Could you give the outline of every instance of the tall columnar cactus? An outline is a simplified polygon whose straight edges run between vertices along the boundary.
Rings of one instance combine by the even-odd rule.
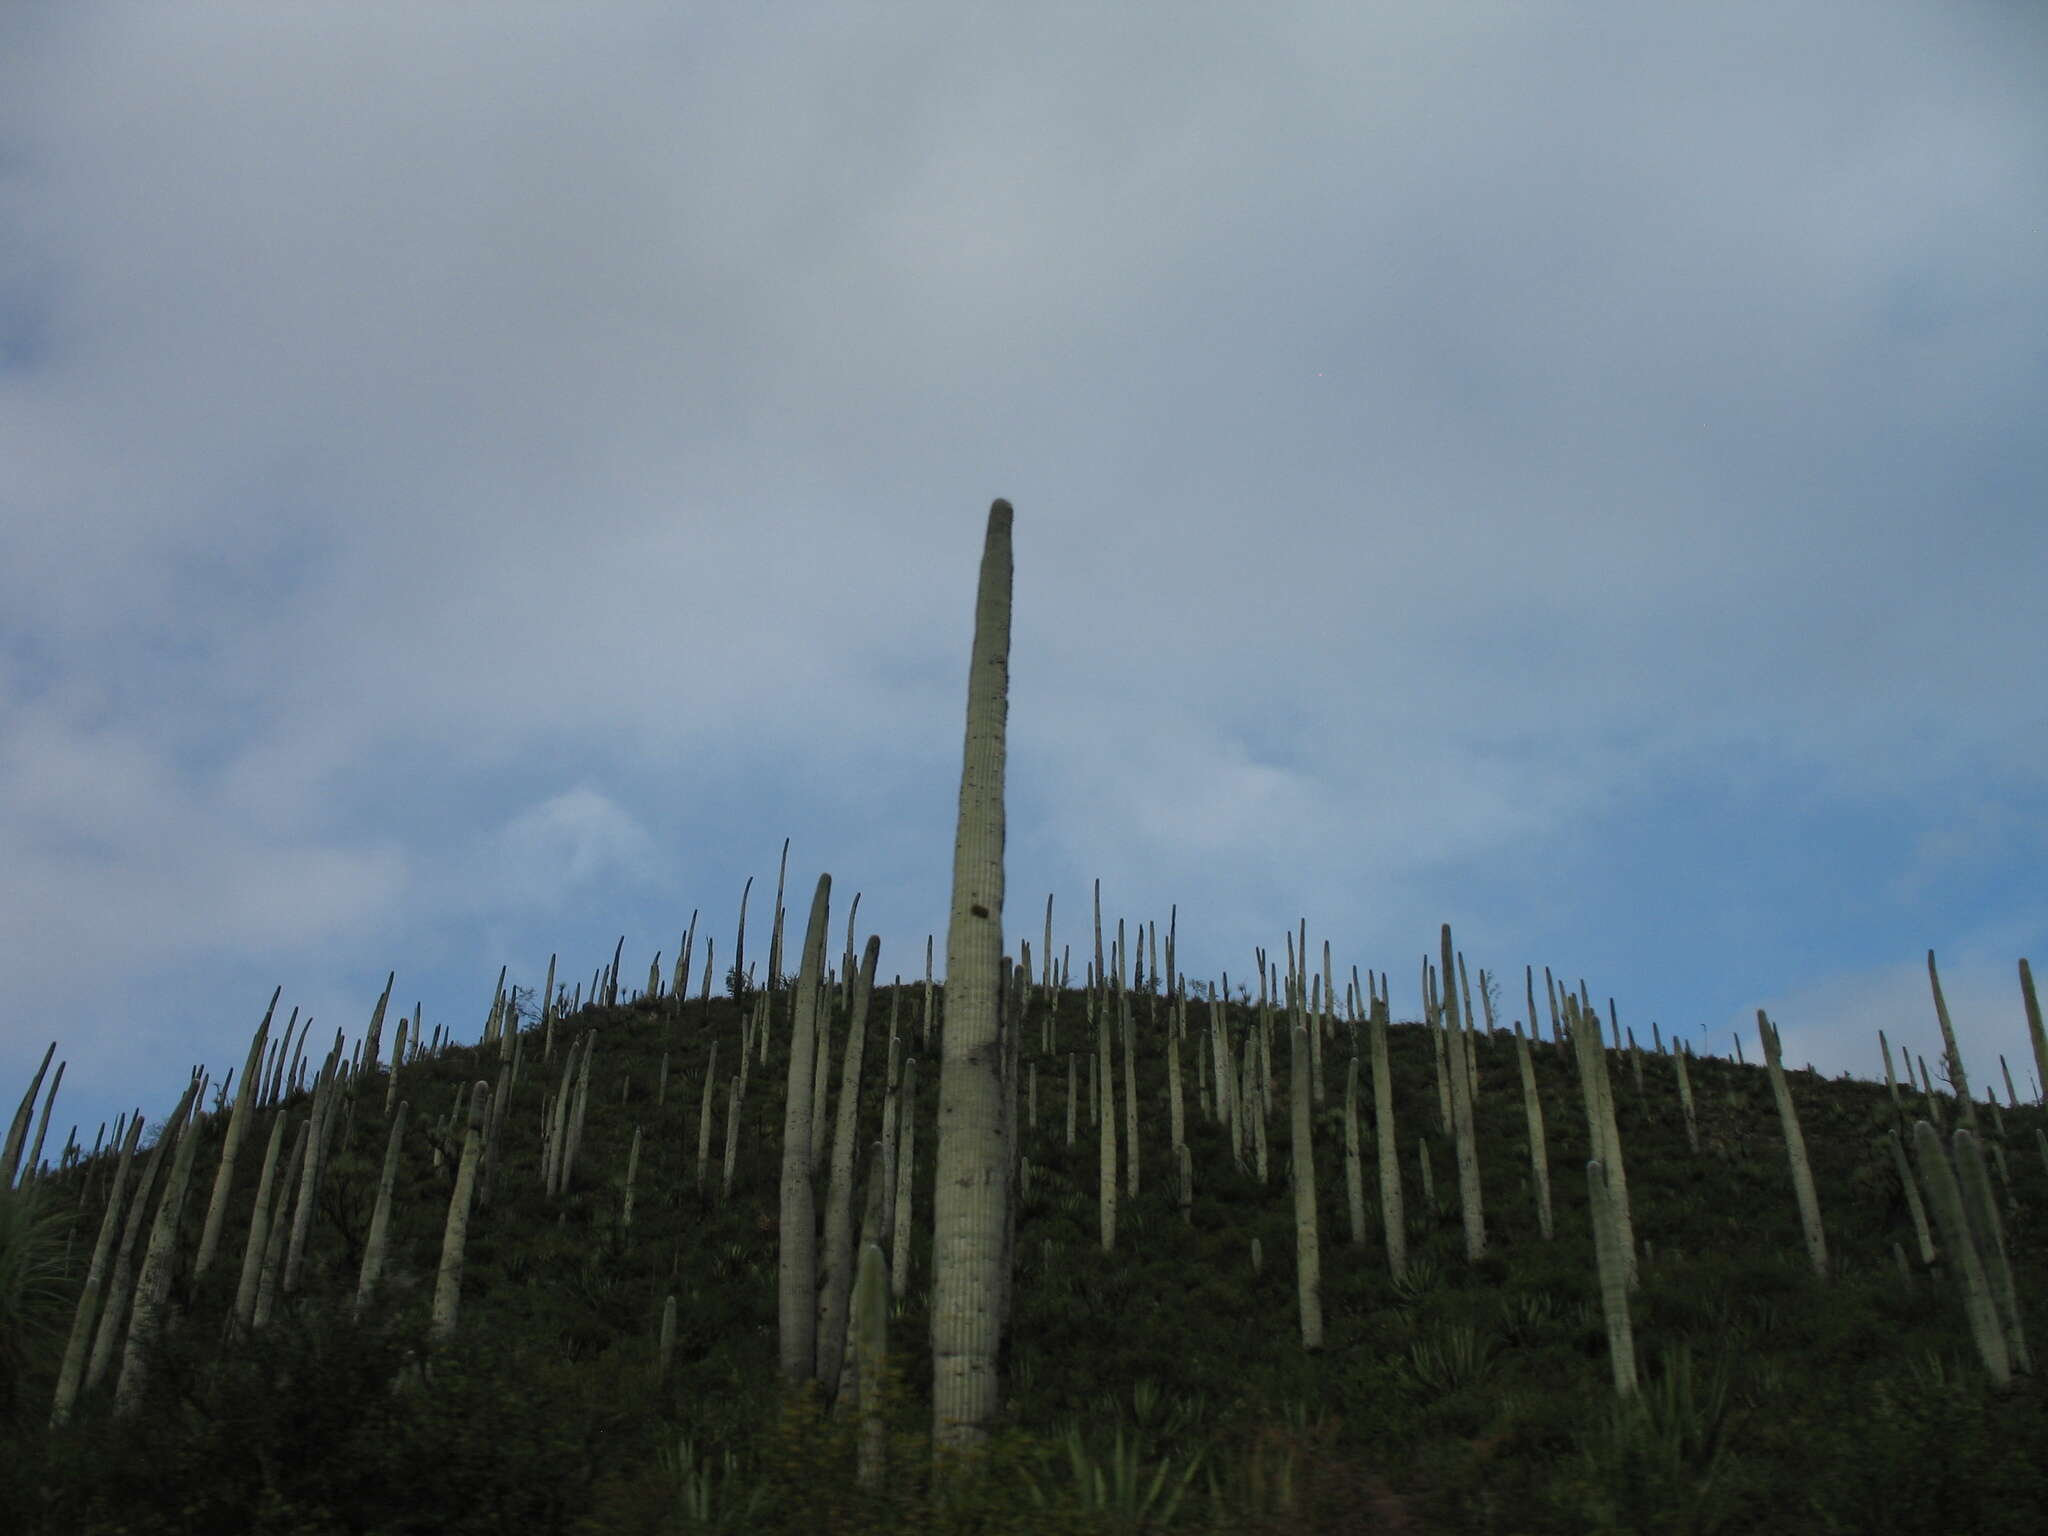
[[[211,1264],[220,1239],[240,1147],[254,1112],[255,1086],[272,1019],[282,987],[276,989],[247,1054],[214,1181],[197,1254],[193,1264],[194,1284],[203,1278]],[[377,1017],[381,1019],[383,1003],[380,999]]]
[[[1002,1070],[998,1060],[1005,838],[1004,782],[1012,587],[1011,505],[1000,498],[990,508],[978,585],[952,883],[939,1098],[932,1316],[934,1451],[966,1450],[982,1444],[998,1404],[997,1370],[1011,1170],[1003,1130]]]
[[[1796,1110],[1782,1066],[1778,1031],[1759,1008],[1758,1025],[1787,1150],[1791,1175],[1809,1257],[1817,1278],[1826,1279],[1828,1271],[1827,1247],[1810,1166]]]
[[[359,1321],[371,1303],[386,1260],[392,1200],[409,1105],[402,1100],[392,1118],[378,1189],[360,1268],[353,1314]]]
[[[1944,1044],[1944,1058],[1948,1068],[1950,1081],[1959,1103],[1964,1125],[1974,1132],[1977,1128],[1977,1111],[1971,1096],[1966,1072],[1940,985],[1934,951],[1930,948],[1927,961],[1931,989]]]
[[[1117,1146],[1118,1139],[1114,1111],[1113,1064],[1106,1002],[1091,995],[1090,1006],[1096,1028],[1095,1089],[1090,1101],[1098,1124],[1098,1202],[1100,1243],[1104,1253],[1114,1252],[1118,1202],[1116,1172],[1118,1163]]]
[[[1696,1155],[1699,1151],[1698,1127],[1694,1100],[1690,1084],[1687,1063],[1688,1050],[1683,1042],[1675,1038],[1672,1044],[1672,1054],[1689,1150]]]
[[[252,1329],[260,1330],[266,1326],[274,1306],[283,1267],[288,1227],[287,1217],[300,1171],[311,1154],[313,1122],[310,1116],[299,1123],[291,1155],[278,1188],[276,1209],[271,1218],[262,1253],[249,1324]]]
[[[194,1109],[203,1096],[203,1081],[195,1079],[166,1127],[163,1135],[179,1138],[173,1166],[159,1204],[145,1257],[136,1283],[132,1315],[116,1389],[115,1416],[129,1418],[140,1408],[150,1364],[163,1327],[180,1219],[198,1146],[201,1139]]]
[[[1320,1260],[1312,1134],[1313,1115],[1310,1049],[1308,1030],[1298,1023],[1291,1029],[1290,1148],[1295,1213],[1298,1296],[1303,1348],[1313,1351],[1323,1348],[1324,1336],[1320,1286]]]
[[[1529,1140],[1531,1167],[1541,1236],[1548,1242],[1554,1235],[1552,1206],[1547,1163],[1547,1143],[1542,1107],[1536,1084],[1529,1040],[1524,1036],[1518,1019],[1515,1024],[1517,1059]]]
[[[272,1128],[259,1178],[229,1332],[248,1328],[253,1321],[263,1258],[267,1245],[276,1197],[275,1192],[288,1117],[281,1109],[272,1116]]]
[[[862,1488],[878,1488],[883,1477],[886,1428],[883,1417],[883,1392],[886,1377],[888,1316],[890,1303],[887,1270],[880,1244],[868,1242],[861,1249],[858,1278],[852,1297],[853,1358],[860,1403],[860,1428],[857,1477]]]
[[[1360,1059],[1354,1054],[1348,1063],[1344,1115],[1347,1210],[1350,1226],[1350,1240],[1353,1247],[1363,1247],[1365,1240],[1365,1209],[1359,1113]]]
[[[2044,1031],[2042,1012],[2039,1004],[2028,959],[2022,958],[2018,962],[2019,978],[2032,1047],[2037,1065],[2038,1080],[2044,1093],[2048,1093],[2048,1031]]]
[[[61,1426],[68,1418],[81,1386],[85,1362],[123,1213],[128,1177],[143,1122],[139,1110],[129,1122],[94,1248],[59,1372],[50,1424],[53,1428]]]
[[[2018,1311],[2017,1297],[1997,1205],[1984,1162],[1983,1150],[1979,1139],[1965,1128],[1954,1132],[1955,1164],[1963,1195],[1964,1210],[1970,1234],[1981,1256],[1994,1313],[1998,1320],[2014,1371],[2032,1375],[2032,1365]]]
[[[781,1174],[778,1282],[779,1361],[784,1379],[793,1386],[814,1378],[816,1367],[816,1242],[812,1166],[813,1114],[812,1095],[816,1041],[815,1027],[822,987],[831,880],[829,874],[821,874],[814,892],[792,1010],[791,1053],[787,1076]]]
[[[1630,1266],[1620,1222],[1621,1203],[1600,1159],[1588,1160],[1587,1173],[1603,1312],[1607,1329],[1616,1395],[1627,1399],[1635,1394],[1638,1384],[1628,1295],[1631,1285]]]
[[[55,1050],[56,1042],[52,1041],[25,1094],[10,1125],[4,1148],[0,1148],[0,1190],[13,1188],[38,1092]]]
[[[844,1053],[831,1156],[831,1181],[825,1220],[825,1261],[818,1298],[817,1377],[829,1390],[838,1382],[845,1347],[847,1307],[851,1290],[854,1252],[852,1202],[854,1182],[854,1149],[862,1091],[866,1026],[880,944],[879,937],[868,938],[858,975]]]
[[[1468,1038],[1461,1021],[1457,991],[1451,983],[1455,961],[1450,924],[1441,926],[1441,954],[1444,982],[1445,1033],[1451,1068],[1453,1113],[1460,1187],[1460,1200],[1467,1259],[1475,1262],[1484,1254],[1486,1243],[1479,1164],[1474,1121],[1474,1078],[1467,1064],[1475,1043]]]
[[[2001,1391],[2010,1386],[2012,1364],[2007,1341],[1993,1301],[1983,1257],[1972,1234],[1960,1186],[1938,1132],[1924,1119],[1914,1124],[1915,1151],[1922,1182],[1932,1203],[1942,1236],[1941,1251],[1961,1284],[1965,1309],[1975,1344],[1994,1386]]]
[[[430,1324],[430,1340],[441,1344],[453,1336],[459,1315],[461,1287],[465,1263],[467,1232],[482,1147],[482,1133],[489,1104],[490,1084],[478,1080],[471,1090],[463,1147],[446,1220]]]
[[[1398,1283],[1406,1274],[1405,1214],[1397,1145],[1387,1035],[1389,1008],[1384,996],[1375,996],[1371,1003],[1371,1023],[1375,1110],[1375,1133],[1378,1149],[1382,1225],[1391,1276]]]
[[[1603,1166],[1606,1187],[1611,1192],[1620,1253],[1628,1276],[1628,1287],[1633,1292],[1639,1281],[1626,1179],[1603,1038],[1598,1016],[1565,991],[1564,1001],[1569,1037],[1577,1056],[1588,1117],[1590,1142]]]
[[[1936,1259],[1936,1249],[1928,1223],[1925,1206],[1918,1184],[1910,1168],[1899,1132],[1891,1129],[1887,1134],[1887,1140],[1915,1231],[1920,1261],[1924,1265],[1931,1265]]]
[[[898,1120],[898,1140],[894,1163],[894,1209],[891,1221],[891,1291],[893,1299],[902,1300],[907,1294],[911,1262],[911,1239],[913,1228],[913,1180],[915,1164],[916,1086],[918,1059],[912,1056],[904,1061],[901,1111]]]

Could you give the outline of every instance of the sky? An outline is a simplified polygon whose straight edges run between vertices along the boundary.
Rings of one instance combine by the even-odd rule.
[[[1939,1061],[1925,956],[1934,949],[1973,1085],[2037,1091],[2015,962],[2048,963],[2048,607],[2048,12],[2019,0],[1811,0],[1804,4],[940,4],[12,5],[0,16],[0,1113],[10,1113],[51,1040],[68,1066],[45,1156],[131,1108],[167,1115],[191,1066],[237,1068],[269,996],[357,1037],[390,970],[396,1006],[476,1039],[499,971],[587,982],[623,934],[629,987],[692,921],[728,958],[744,881],[758,958],[785,837],[794,923],[829,871],[835,956],[854,892],[887,979],[943,955],[977,561],[991,499],[1016,507],[1005,933],[1038,949],[1046,899],[1080,976],[1096,879],[1108,921],[1177,921],[1182,971],[1236,986],[1305,919],[1313,954],[1390,975],[1395,1018],[1412,1018],[1442,922],[1519,1018],[1524,965],[1586,983],[1628,1026],[1758,1061],[1757,1008],[1780,1026],[1788,1063],[1881,1079],[1877,1032]]]

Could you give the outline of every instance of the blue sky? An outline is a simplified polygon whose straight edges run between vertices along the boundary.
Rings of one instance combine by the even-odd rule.
[[[1050,891],[1058,940],[1082,948],[1094,878],[1110,918],[1179,920],[1187,974],[1240,978],[1302,918],[1342,965],[1389,971],[1400,1018],[1442,921],[1515,1000],[1527,963],[1720,1054],[1767,1008],[1793,1062],[1877,1076],[1877,1029],[1935,1059],[1924,954],[1935,948],[1974,1081],[2034,1080],[2014,962],[2048,959],[2048,707],[2040,684],[2048,546],[2048,118],[2037,7],[1893,2],[1687,8],[1584,5],[974,6],[13,6],[0,21],[0,944],[0,1089],[10,1107],[52,1037],[70,1066],[52,1132],[170,1108],[188,1065],[237,1066],[269,992],[354,1036],[392,968],[398,1002],[473,1039],[498,975],[589,977],[624,933],[629,980],[698,920],[726,955],[746,878],[760,935],[784,837],[798,910],[820,869],[835,876],[835,951],[853,892],[886,974],[917,975],[946,909],[974,575],[989,500],[1017,507],[1007,930],[1035,944]]]

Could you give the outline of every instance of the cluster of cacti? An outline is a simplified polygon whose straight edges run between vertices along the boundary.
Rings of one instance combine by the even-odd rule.
[[[1327,1074],[1342,1069],[1343,1208],[1355,1261],[1376,1219],[1392,1281],[1408,1282],[1410,1233],[1400,1159],[1412,1144],[1425,1207],[1437,1203],[1432,1141],[1396,1127],[1386,978],[1352,972],[1340,1027],[1330,944],[1312,973],[1305,922],[1287,938],[1284,976],[1259,950],[1257,1002],[1235,1008],[1226,975],[1207,995],[1207,1045],[1192,1039],[1172,913],[1161,964],[1156,923],[1106,944],[1098,882],[1093,957],[1079,1004],[1090,1030],[1088,1115],[1099,1136],[1095,1173],[1101,1250],[1116,1251],[1119,1211],[1141,1208],[1143,1157],[1167,1156],[1179,1217],[1198,1220],[1190,1114],[1219,1129],[1229,1150],[1214,1172],[1269,1188],[1269,1120],[1284,1113],[1294,1234],[1295,1311],[1303,1349],[1323,1350],[1326,1329],[1315,1139]],[[271,1039],[278,989],[249,1046],[218,1148],[190,1272],[196,1284],[218,1256],[244,1145],[259,1115],[273,1109],[227,1333],[260,1329],[304,1285],[323,1179],[337,1143],[346,1146],[360,1088],[382,1070],[388,1132],[349,1310],[361,1321],[380,1303],[402,1163],[424,1140],[449,1191],[426,1338],[445,1345],[459,1325],[469,1228],[486,1210],[507,1142],[527,1137],[548,1200],[569,1203],[589,1110],[597,1027],[580,1028],[554,995],[555,955],[530,1021],[501,968],[480,1042],[498,1062],[497,1080],[466,1081],[441,1121],[396,1096],[401,1067],[448,1047],[401,1014],[388,1067],[381,1062],[390,973],[352,1060],[340,1032],[318,1065],[304,1053],[312,1019]],[[1010,1316],[1018,1210],[1035,1174],[1021,1146],[1038,1127],[1036,1068],[1022,1042],[1053,1063],[1066,966],[1053,960],[1050,898],[1038,970],[1027,943],[1013,966],[1003,951],[1004,758],[1011,572],[1009,506],[991,508],[977,600],[942,1001],[928,944],[921,1040],[939,1051],[930,1303],[933,1450],[971,1449],[986,1438],[1000,1399],[996,1362]],[[910,1291],[918,1065],[898,1031],[902,981],[892,990],[879,1138],[862,1119],[864,1066],[881,940],[854,954],[854,901],[839,970],[824,964],[831,876],[819,876],[793,986],[781,986],[785,841],[763,986],[746,986],[744,890],[732,964],[739,1072],[728,1078],[722,1200],[733,1194],[748,1071],[786,1044],[777,1235],[777,1353],[787,1383],[810,1384],[859,1425],[858,1479],[874,1488],[885,1476],[882,1410],[890,1304]],[[57,1379],[51,1422],[62,1425],[119,1360],[113,1411],[133,1415],[147,1396],[153,1350],[167,1325],[181,1218],[202,1150],[206,1078],[196,1070],[129,1192],[142,1115],[116,1126],[105,1202]],[[1929,1117],[1887,1137],[1922,1259],[1953,1274],[1984,1369],[1999,1386],[2031,1368],[1992,1172],[2004,1177],[2004,1147],[1981,1136],[1931,951],[1928,971],[1961,1126],[1943,1142],[1942,1101],[1919,1063]],[[1625,1050],[1637,1099],[1649,1093],[1636,1037],[1545,972],[1553,1038],[1577,1078],[1589,1151],[1586,1231],[1617,1396],[1639,1393],[1631,1296],[1641,1281],[1608,1053]],[[1465,963],[1445,923],[1420,973],[1423,1024],[1435,1065],[1436,1135],[1452,1143],[1465,1261],[1489,1256],[1479,1128],[1511,1113],[1481,1093],[1480,1055],[1502,1065],[1490,974],[1479,971],[1480,1031]],[[1813,1274],[1830,1276],[1818,1197],[1775,1026],[1759,1009],[1759,1031]],[[1511,1030],[1537,1225],[1543,1240],[1557,1236],[1534,1048],[1541,1040],[1532,966],[1524,971],[1528,1022]],[[10,1128],[0,1169],[35,1176],[57,1084],[27,1134],[54,1043]],[[656,953],[644,995],[677,1020],[698,944],[693,913],[668,979]],[[1667,1054],[1688,1147],[1702,1148],[1685,1048],[1652,1025],[1652,1062]],[[718,1103],[718,1039],[705,1038],[694,1181],[704,1185]],[[644,1126],[634,1120],[618,1192],[616,1235],[635,1244]],[[1140,1081],[1153,1082],[1165,1109],[1166,1146],[1141,1147]],[[674,1371],[679,1300],[664,1297],[654,1354],[658,1381]],[[2032,1043],[2048,1077],[2048,1051],[2026,961],[2019,968]],[[1078,1054],[1068,1051],[1064,1145],[1075,1146],[1080,1099]],[[534,1035],[553,1082],[520,1088],[527,1033]],[[624,938],[589,993],[616,1007]],[[662,1051],[652,1108],[667,1110],[671,1061]],[[634,1084],[607,1069],[604,1103],[630,1099]],[[1888,1093],[1904,1114],[1889,1042],[1880,1035]],[[703,941],[703,1015],[710,1017],[713,944]],[[1375,1141],[1377,1200],[1368,1207],[1365,1140]],[[558,1027],[568,1043],[558,1075],[550,1062]],[[1251,1270],[1264,1271],[1265,1245],[1250,1236]],[[1273,1069],[1277,1026],[1285,1072]]]

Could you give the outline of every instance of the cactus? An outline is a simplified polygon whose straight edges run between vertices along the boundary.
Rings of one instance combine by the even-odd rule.
[[[0,1151],[0,1190],[13,1188],[36,1098],[57,1044],[52,1041],[18,1108],[10,1127],[4,1146]]]
[[[948,931],[947,972],[939,1099],[932,1319],[934,1452],[971,1449],[983,1442],[997,1406],[1003,1257],[1009,1209],[1010,1160],[1003,1136],[1001,1067],[992,1052],[999,1041],[1005,825],[1004,782],[1012,572],[1010,503],[999,499],[990,508],[977,593]]]
[[[821,874],[814,892],[792,1010],[791,1053],[787,1076],[780,1188],[778,1303],[780,1366],[784,1379],[793,1385],[812,1379],[816,1369],[816,1274],[815,1215],[812,1178],[812,1093],[818,1016],[831,882],[830,874]]]
[[[1312,1097],[1309,1031],[1298,1022],[1291,1031],[1290,1145],[1295,1214],[1297,1274],[1301,1334],[1304,1349],[1314,1351],[1323,1348],[1324,1336],[1320,1286],[1320,1262],[1312,1136]]]
[[[898,1128],[898,1147],[895,1160],[894,1212],[891,1223],[891,1293],[895,1300],[906,1297],[910,1273],[915,1139],[915,1093],[918,1060],[913,1057],[905,1060]]]
[[[1444,979],[1444,1027],[1452,1079],[1452,1099],[1461,1205],[1467,1260],[1475,1263],[1485,1252],[1486,1243],[1477,1145],[1474,1125],[1475,1067],[1470,1064],[1476,1042],[1468,1038],[1460,1018],[1458,997],[1450,984],[1454,955],[1450,925],[1446,923],[1441,926],[1441,951]],[[1469,990],[1465,1001],[1469,1016]]]
[[[179,1223],[201,1134],[194,1112],[203,1095],[202,1079],[195,1079],[165,1127],[164,1137],[178,1137],[173,1166],[160,1199],[147,1250],[135,1286],[132,1315],[116,1389],[115,1415],[127,1419],[139,1409],[150,1365],[163,1326]]]
[[[1580,1067],[1581,1084],[1588,1115],[1589,1141],[1603,1167],[1604,1186],[1612,1197],[1618,1251],[1628,1274],[1628,1287],[1632,1292],[1639,1282],[1626,1180],[1606,1059],[1606,1049],[1597,1015],[1566,991],[1564,1005],[1570,1038]]]
[[[710,1044],[701,1102],[695,1178],[696,1186],[701,1189],[708,1159],[713,1113],[713,1094],[715,1085],[718,1042],[714,1039]]]
[[[1827,1279],[1828,1261],[1826,1241],[1804,1139],[1781,1063],[1779,1032],[1759,1008],[1758,1024],[1787,1150],[1793,1184],[1810,1261],[1818,1278]]]
[[[2017,1298],[2001,1223],[1984,1164],[1982,1148],[1978,1138],[1965,1128],[1954,1132],[1955,1161],[1963,1194],[1967,1225],[1982,1260],[1993,1310],[2004,1338],[2013,1369],[2026,1375],[2033,1372],[2017,1307]]]
[[[354,1316],[360,1320],[373,1298],[386,1259],[392,1198],[410,1103],[401,1101],[392,1119],[371,1222],[365,1243],[354,1304]]]
[[[311,1154],[313,1122],[310,1116],[299,1123],[291,1157],[277,1190],[277,1207],[270,1220],[262,1252],[248,1324],[254,1330],[266,1326],[275,1301],[283,1262],[288,1228],[285,1218],[290,1209],[293,1190],[300,1171]]]
[[[1950,1083],[1960,1104],[1964,1125],[1974,1132],[1978,1126],[1976,1108],[1970,1094],[1967,1075],[1953,1030],[1938,977],[1934,951],[1929,949],[1927,961],[1931,989],[1944,1044],[1944,1059],[1949,1071]]]
[[[2028,959],[2021,958],[2018,963],[2019,978],[2032,1048],[2037,1064],[2038,1079],[2044,1090],[2048,1090],[2048,1030],[2044,1030],[2043,1020]]]
[[[1961,1188],[1935,1128],[1925,1119],[1914,1124],[1915,1150],[1921,1176],[1941,1229],[1943,1255],[1949,1258],[1962,1287],[1965,1310],[1978,1351],[1995,1388],[2002,1391],[2011,1385],[2011,1361],[2007,1341],[1993,1302],[1985,1266],[1965,1212]]]
[[[117,1231],[120,1227],[128,1176],[144,1120],[139,1112],[131,1118],[122,1147],[57,1380],[50,1423],[54,1429],[66,1422],[78,1394],[100,1299],[104,1289]]]
[[[1695,1156],[1700,1151],[1696,1113],[1687,1067],[1687,1051],[1681,1041],[1674,1037],[1671,1050],[1689,1149]]]
[[[1554,1237],[1553,1215],[1547,1164],[1547,1143],[1542,1107],[1536,1085],[1529,1041],[1522,1033],[1519,1020],[1515,1022],[1515,1034],[1518,1066],[1528,1131],[1532,1178],[1536,1195],[1539,1226],[1542,1237],[1547,1241]],[[1531,982],[1531,1001],[1533,1005],[1533,986]]]
[[[1407,1268],[1404,1206],[1397,1145],[1387,1039],[1388,1005],[1385,996],[1374,996],[1371,1002],[1371,1021],[1375,1107],[1375,1134],[1378,1146],[1382,1225],[1391,1276],[1397,1283],[1405,1277]]]
[[[467,1122],[460,1162],[448,1210],[430,1322],[430,1341],[439,1344],[452,1337],[458,1321],[468,1225],[482,1147],[482,1130],[489,1105],[490,1084],[478,1080],[470,1090]]]
[[[1633,1397],[1638,1387],[1628,1294],[1631,1284],[1631,1269],[1620,1222],[1621,1203],[1600,1158],[1587,1161],[1587,1177],[1603,1312],[1606,1324],[1616,1394],[1623,1399]]]
[[[869,937],[857,979],[844,1054],[832,1149],[830,1190],[825,1221],[825,1261],[818,1298],[817,1378],[829,1387],[837,1384],[844,1351],[854,1252],[852,1197],[854,1178],[854,1141],[862,1092],[866,1023],[880,944],[879,937]]]
[[[1347,1208],[1352,1247],[1363,1247],[1365,1240],[1365,1210],[1358,1107],[1360,1060],[1354,1055],[1348,1064],[1344,1115]]]

